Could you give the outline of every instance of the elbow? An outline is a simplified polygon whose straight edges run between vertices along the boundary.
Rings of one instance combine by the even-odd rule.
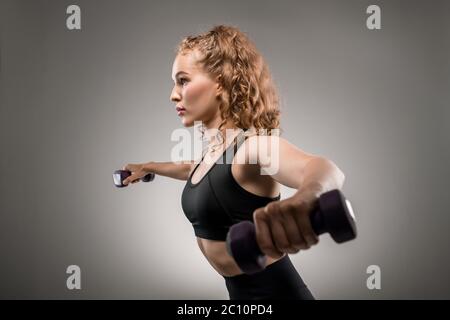
[[[335,177],[336,185],[337,189],[342,189],[345,181],[345,175],[343,171],[335,164],[333,162],[333,165],[335,169]]]
[[[339,174],[338,185],[339,189],[342,189],[345,181],[345,174],[340,170],[339,169]]]
[[[329,169],[329,173],[334,185],[333,188],[338,189],[342,189],[345,181],[345,175],[343,171],[332,161],[328,159],[322,158],[328,165]]]

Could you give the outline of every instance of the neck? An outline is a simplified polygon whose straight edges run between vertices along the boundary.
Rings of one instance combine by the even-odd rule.
[[[215,144],[220,143],[217,138],[219,127],[222,120],[220,117],[217,117],[212,120],[203,124],[206,130],[205,133],[205,137],[210,145],[214,145]],[[220,130],[220,134],[221,134],[223,138],[228,140],[229,138],[233,139],[239,132],[238,128],[235,127],[231,120],[228,120],[225,124]],[[228,132],[228,137],[227,135]]]

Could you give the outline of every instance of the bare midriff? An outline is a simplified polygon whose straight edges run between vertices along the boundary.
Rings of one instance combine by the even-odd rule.
[[[213,268],[220,274],[224,276],[235,276],[243,273],[239,268],[232,256],[229,255],[226,249],[226,241],[221,241],[205,239],[197,237],[197,242],[200,249],[205,257]],[[266,262],[266,266],[271,264],[280,259],[281,258],[275,259],[276,258],[267,257]]]

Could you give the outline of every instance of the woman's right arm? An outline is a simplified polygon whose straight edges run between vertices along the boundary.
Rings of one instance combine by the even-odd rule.
[[[150,172],[154,173],[158,175],[166,176],[172,178],[182,180],[188,180],[191,171],[194,165],[194,161],[188,162],[180,162],[179,163],[173,162],[150,162],[143,164],[143,169],[146,173],[150,173]]]
[[[131,172],[131,175],[124,179],[122,183],[124,185],[133,184],[139,182],[141,178],[145,176],[149,173],[153,173],[159,175],[165,176],[176,179],[183,180],[187,180],[190,174],[193,169],[196,162],[192,161],[176,162],[153,162],[135,164],[128,164],[123,167],[123,170],[127,170]]]

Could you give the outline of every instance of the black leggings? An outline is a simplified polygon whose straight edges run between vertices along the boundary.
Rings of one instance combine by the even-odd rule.
[[[222,276],[224,277],[230,300],[252,300],[275,299],[289,299],[314,300],[313,296],[294,267],[287,253],[284,257],[268,266],[262,271],[251,275],[243,274],[232,276]]]

